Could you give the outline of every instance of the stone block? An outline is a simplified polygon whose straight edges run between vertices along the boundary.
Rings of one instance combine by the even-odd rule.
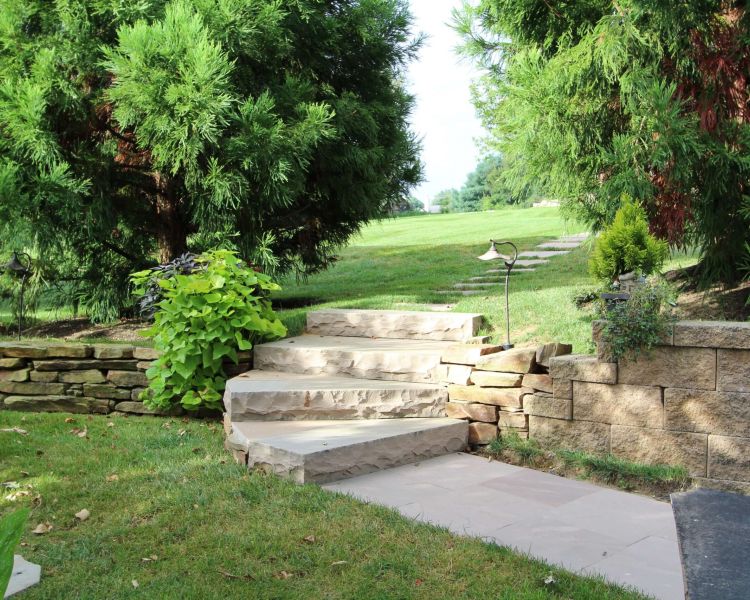
[[[691,475],[705,477],[706,471],[708,443],[706,434],[686,432],[676,432],[619,425],[611,425],[611,452],[616,456],[640,463],[651,464],[681,465],[687,468]]]
[[[130,399],[133,401],[142,402],[141,395],[147,388],[133,388],[130,392]]]
[[[135,347],[133,350],[133,358],[140,360],[146,360],[150,361],[159,358],[160,354],[156,349],[149,347]]]
[[[503,428],[510,428],[528,430],[528,416],[521,412],[512,412],[500,411],[498,414],[498,427]]]
[[[609,451],[610,437],[610,425],[601,423],[558,419],[529,415],[529,437],[539,442],[542,446],[550,448],[557,448],[595,453],[605,453]]]
[[[47,346],[47,351],[44,357],[51,358],[86,358],[92,356],[92,349],[90,346],[82,344],[52,344]]]
[[[177,416],[184,413],[184,409],[178,405],[168,410],[154,409],[147,408],[141,401],[123,401],[115,404],[114,409],[117,412],[122,412],[132,414],[147,415],[170,416]]]
[[[537,348],[536,353],[536,364],[549,369],[549,359],[558,356],[569,355],[572,351],[572,345],[560,343],[548,343]]]
[[[129,345],[103,344],[101,345],[95,345],[93,348],[94,357],[97,359],[129,359],[133,358],[134,346]]]
[[[475,336],[467,339],[463,343],[472,344],[488,344],[491,340],[491,336],[487,335],[481,336]]]
[[[498,409],[496,406],[473,403],[449,402],[445,404],[446,416],[451,418],[466,419],[489,423],[497,423],[498,419]]]
[[[489,355],[500,352],[503,348],[499,345],[485,344],[459,344],[449,347],[444,350],[441,355],[441,362],[450,364],[475,365],[482,356]]]
[[[9,371],[0,371],[0,381],[20,382],[24,382],[29,380],[30,369],[19,369],[21,370]]]
[[[32,382],[16,382],[4,381],[0,383],[0,392],[5,394],[25,396],[40,395],[64,395],[66,388],[65,384],[58,383]]]
[[[472,367],[467,365],[462,365],[444,364],[446,365],[441,365],[440,370],[441,373],[440,378],[441,383],[461,385],[470,385],[471,381]]]
[[[148,379],[144,373],[136,371],[124,371],[110,370],[107,374],[107,380],[117,386],[126,387],[148,387]]]
[[[94,369],[107,370],[112,369],[133,371],[137,371],[137,360],[105,360],[86,359],[82,360],[35,360],[33,364],[36,371],[61,371],[84,370]]]
[[[35,359],[47,357],[47,346],[27,344],[12,342],[2,342],[0,345],[0,355],[7,358],[30,358]]]
[[[498,437],[498,429],[497,425],[487,423],[473,422],[469,424],[469,435],[468,439],[470,444],[475,445],[484,445],[488,444]]]
[[[106,380],[101,371],[92,369],[90,370],[86,370],[63,372],[59,374],[59,381],[66,383],[104,383]]]
[[[450,385],[448,391],[450,401],[459,401],[488,404],[504,407],[513,407],[522,408],[522,398],[523,394],[521,388],[483,388],[476,386],[462,386]]]
[[[2,358],[0,361],[0,369],[18,369],[22,368],[26,366],[26,361],[21,358]]]
[[[520,439],[528,439],[529,435],[528,430],[524,430],[513,428],[499,427],[498,432],[500,437],[505,437],[513,435],[517,435]]]
[[[708,477],[716,479],[732,480],[750,482],[750,439],[715,435],[708,435],[708,442]]]
[[[536,364],[536,349],[513,349],[504,351],[488,356],[480,358],[476,363],[477,369],[487,371],[519,373],[528,373],[532,371]]]
[[[733,436],[750,437],[750,393],[730,392],[669,388],[664,391],[665,409],[665,430],[689,431]]]
[[[553,381],[550,375],[544,374],[534,374],[526,373],[523,378],[522,384],[524,388],[530,388],[540,392],[553,393]]]
[[[614,424],[656,428],[661,428],[663,424],[663,413],[662,392],[660,387],[617,384],[613,385],[573,381],[573,418],[577,420],[592,421]]]
[[[735,350],[719,349],[717,360],[718,369],[717,378],[717,389],[725,391],[733,391],[750,393],[750,350]]]
[[[138,361],[136,365],[137,369],[141,371],[145,371],[149,369],[153,364],[153,361]]]
[[[550,374],[553,379],[563,379],[588,382],[601,383],[608,383],[612,384],[617,383],[617,365],[614,363],[608,363],[600,362],[595,356],[583,355],[563,355],[565,356],[554,357],[550,359]]]
[[[522,383],[523,375],[518,373],[505,373],[490,371],[480,371],[475,369],[471,374],[471,383],[483,387],[520,387]]]
[[[83,395],[91,397],[118,400],[131,400],[131,390],[116,387],[112,385],[104,384],[83,384]]]
[[[551,397],[546,395],[535,394],[531,394],[524,397],[523,402],[524,414],[536,416],[568,420],[572,419],[572,400],[568,399]]]
[[[750,322],[704,321],[680,321],[674,325],[674,346],[742,349],[750,349]]]
[[[3,408],[10,410],[37,412],[60,412],[83,413],[97,413],[108,414],[111,409],[110,401],[106,400],[89,398],[59,395],[37,396],[28,396],[15,395],[6,397],[3,401]]]
[[[651,385],[665,387],[677,387],[712,390],[716,388],[716,350],[707,348],[696,348],[660,346],[652,349],[648,355],[642,355],[636,360],[621,360],[619,364],[618,383],[638,385],[644,383]]]
[[[573,395],[573,382],[568,379],[553,379],[553,395],[555,398],[566,399],[572,399]]]
[[[29,376],[31,381],[38,382],[44,382],[49,383],[58,381],[59,372],[51,371],[46,372],[42,372],[31,370]]]

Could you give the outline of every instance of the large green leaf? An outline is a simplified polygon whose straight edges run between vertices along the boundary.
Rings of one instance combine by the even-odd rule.
[[[30,511],[26,508],[11,513],[0,519],[0,597],[4,597],[4,594],[7,589],[12,572],[14,557],[14,551],[19,542],[29,515]]]

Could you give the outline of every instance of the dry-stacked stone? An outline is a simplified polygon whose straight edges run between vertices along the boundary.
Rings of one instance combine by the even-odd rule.
[[[488,444],[499,435],[506,435],[513,432],[523,437],[528,437],[528,418],[524,411],[524,403],[537,397],[552,397],[553,385],[548,373],[549,358],[571,352],[571,345],[554,343],[535,348],[522,348],[503,351],[501,346],[485,344],[455,346],[442,355],[443,371],[442,381],[448,385],[449,401],[446,405],[446,416],[469,420],[469,441],[473,446]]]
[[[0,344],[0,408],[36,412],[108,413],[117,412],[136,414],[161,414],[145,407],[139,397],[149,383],[145,372],[159,355],[153,348],[114,344],[93,345],[68,343],[23,343],[8,342]],[[230,376],[250,369],[251,353],[240,353],[240,363],[224,365]]]

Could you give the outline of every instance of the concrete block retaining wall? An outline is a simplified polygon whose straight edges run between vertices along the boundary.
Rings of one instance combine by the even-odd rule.
[[[591,452],[609,452],[616,456],[639,462],[684,465],[697,480],[705,485],[750,491],[750,323],[684,321],[676,324],[672,334],[650,353],[635,360],[612,361],[601,339],[601,323],[594,323],[594,339],[598,348],[598,356],[569,355],[551,358],[549,371],[552,381],[552,395],[536,395],[524,402],[524,412],[527,416],[529,435],[544,445]]]
[[[117,412],[136,414],[157,414],[145,407],[138,396],[148,384],[145,372],[159,355],[153,348],[106,344],[97,345],[60,343],[55,344],[0,342],[0,409],[40,412],[108,413]],[[244,353],[239,365],[226,365],[225,369],[231,376],[249,369],[250,353]]]

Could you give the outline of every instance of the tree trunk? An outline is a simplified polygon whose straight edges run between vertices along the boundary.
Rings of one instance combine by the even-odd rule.
[[[160,264],[165,264],[178,257],[187,251],[187,230],[181,209],[182,202],[175,194],[172,179],[156,173],[155,181],[160,192],[156,200],[156,216],[158,227],[157,239]]]

